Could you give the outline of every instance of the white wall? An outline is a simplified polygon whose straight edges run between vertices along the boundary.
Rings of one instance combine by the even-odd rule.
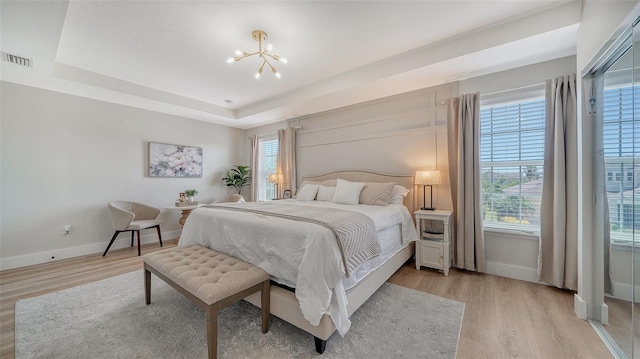
[[[106,204],[113,200],[133,200],[162,208],[173,204],[179,193],[188,188],[200,190],[198,200],[205,202],[220,198],[229,192],[220,180],[226,170],[240,159],[238,151],[243,131],[226,127],[25,86],[2,82],[1,89],[1,206],[0,268],[4,269],[58,259],[103,251],[113,233]],[[148,141],[203,147],[204,161],[203,178],[147,178]],[[166,211],[161,215],[165,222],[161,227],[166,239],[175,238],[180,234],[179,213]],[[129,245],[129,233],[124,233],[113,247]],[[153,230],[142,237],[145,242],[157,242],[157,236]],[[62,225],[72,224],[72,234],[62,236]]]
[[[440,170],[444,174],[448,173],[446,132],[447,106],[443,102],[457,94],[457,84],[453,83],[384,98],[296,119],[292,124],[302,126],[297,135],[297,155],[298,178],[339,170],[356,169],[371,170],[390,174],[413,175],[416,170]],[[443,184],[433,187],[433,200],[436,208],[452,209],[448,176],[442,175]],[[422,205],[422,189],[419,185],[417,189],[418,200],[416,204]]]
[[[576,58],[574,55],[562,58],[553,60],[491,74],[460,81],[459,86],[459,90],[461,94],[478,92],[485,94],[520,88],[538,84],[544,84],[546,80],[563,75],[575,73]]]

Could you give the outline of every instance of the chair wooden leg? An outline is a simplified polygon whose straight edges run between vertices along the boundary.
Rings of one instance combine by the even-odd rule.
[[[118,235],[124,231],[120,231],[116,230],[114,234],[107,247],[102,256],[105,256],[115,240]]]
[[[131,247],[133,247],[134,243],[134,233],[135,232],[131,231]]]
[[[157,230],[158,235],[159,239],[160,246],[163,247],[161,233],[160,227],[161,226],[157,225],[155,227]]]
[[[141,251],[140,244],[141,243],[140,238],[140,231],[138,230],[136,230],[137,236],[138,255],[139,256],[141,255]]]

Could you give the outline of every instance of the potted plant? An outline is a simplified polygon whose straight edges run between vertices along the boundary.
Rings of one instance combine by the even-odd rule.
[[[222,179],[228,187],[234,187],[237,191],[240,195],[243,187],[250,185],[251,178],[250,174],[250,170],[248,166],[236,165],[235,167],[226,172],[226,176],[222,178]]]
[[[186,197],[187,203],[192,204],[194,203],[194,198],[199,192],[195,189],[188,189],[184,191],[184,193]]]

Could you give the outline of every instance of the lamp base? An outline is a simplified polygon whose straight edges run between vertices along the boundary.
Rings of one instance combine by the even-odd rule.
[[[423,207],[419,209],[424,210],[434,210],[437,208],[429,207],[431,208]]]

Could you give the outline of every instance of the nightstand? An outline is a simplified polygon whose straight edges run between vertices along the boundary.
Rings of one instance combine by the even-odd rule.
[[[420,238],[416,246],[416,269],[419,270],[421,266],[443,270],[445,276],[448,276],[450,265],[450,248],[451,232],[450,227],[451,223],[452,211],[448,210],[419,210],[414,212],[416,228]],[[423,220],[443,221],[443,233],[430,233],[424,231]]]

